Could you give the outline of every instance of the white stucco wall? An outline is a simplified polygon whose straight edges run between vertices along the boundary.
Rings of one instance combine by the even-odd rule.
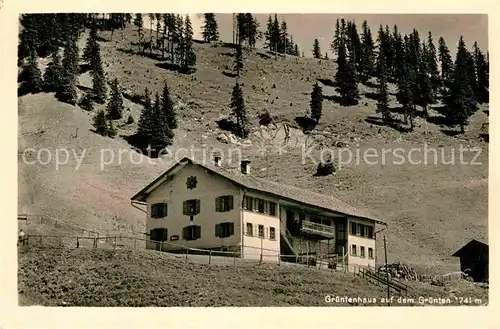
[[[173,180],[166,182],[154,190],[147,198],[148,210],[146,227],[148,233],[154,228],[168,228],[168,243],[179,244],[194,248],[215,248],[241,245],[241,204],[240,189],[229,181],[207,173],[204,168],[194,165],[188,164],[174,176]],[[182,228],[190,224],[190,217],[183,214],[183,202],[190,199],[200,199],[200,213],[194,216],[193,224],[201,226],[201,238],[196,240],[188,241],[182,239]],[[224,195],[233,195],[233,210],[226,212],[215,212],[215,198]],[[234,235],[226,238],[215,237],[215,224],[223,222],[234,222]],[[168,216],[161,219],[151,219],[151,205],[158,202],[168,202]],[[197,187],[193,189],[188,189],[186,183],[188,176],[197,176]],[[170,241],[171,235],[179,235],[179,241]],[[154,248],[153,244],[149,246],[150,248]]]

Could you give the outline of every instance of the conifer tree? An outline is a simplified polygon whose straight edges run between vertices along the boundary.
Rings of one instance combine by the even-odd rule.
[[[265,43],[264,48],[265,48],[271,51],[275,49],[275,39],[273,28],[273,21],[271,15],[269,15],[266,27],[266,31],[264,34],[265,39]]]
[[[329,60],[328,54],[326,51],[324,57],[325,60]]]
[[[92,59],[96,52],[94,48],[98,47],[97,38],[97,28],[95,22],[94,22],[91,27],[84,50],[83,54],[82,59],[89,63],[91,63]]]
[[[143,21],[142,14],[136,14],[135,17],[134,22],[133,22],[136,27],[138,36],[138,42],[139,52],[141,52],[141,48],[143,36]],[[142,53],[144,53],[144,49],[142,49]]]
[[[149,13],[148,16],[150,23],[150,35],[149,46],[149,50],[150,54],[152,53],[153,37],[153,23],[154,25],[155,15],[153,13]]]
[[[185,22],[185,26],[183,40],[184,60],[181,65],[182,69],[186,69],[195,65],[196,63],[196,55],[194,51],[192,46],[193,42],[193,31],[189,15],[186,15],[184,22]]]
[[[287,24],[285,20],[284,19],[281,23],[280,32],[280,38],[279,36],[280,44],[280,53],[288,53],[289,43],[288,35],[288,31]]]
[[[159,34],[161,29],[162,15],[162,14],[157,13],[155,14],[156,30],[156,48],[159,49],[160,47],[160,43]]]
[[[342,101],[343,105],[355,105],[358,103],[359,95],[357,84],[356,74],[353,62],[347,59],[345,45],[341,42],[339,49],[339,53],[337,59],[337,70],[335,78],[336,91],[340,94]]]
[[[247,126],[247,120],[245,107],[242,90],[237,81],[236,84],[233,88],[231,102],[231,106],[233,114],[236,118],[237,122],[236,124],[237,132],[236,132],[239,137],[246,138],[249,132]]]
[[[21,86],[21,90],[26,93],[37,93],[42,91],[43,85],[42,75],[40,70],[38,66],[38,59],[37,55],[36,50],[32,50],[26,64],[23,69],[21,73],[22,78]]]
[[[76,36],[69,36],[64,49],[64,54],[62,62],[62,70],[61,83],[60,87],[56,92],[55,96],[59,100],[73,105],[77,103],[76,80],[79,68],[78,65],[78,48],[76,42]]]
[[[438,48],[439,58],[441,69],[441,86],[443,87],[442,94],[446,95],[451,87],[452,82],[454,73],[454,67],[453,69],[454,64],[448,47],[447,46],[443,37],[440,37],[438,43]]]
[[[207,42],[217,41],[219,38],[218,26],[217,23],[216,18],[214,13],[205,13],[204,16],[205,20],[202,33],[203,39]]]
[[[300,51],[297,44],[295,44],[294,47],[294,55],[296,56],[300,56]]]
[[[86,92],[79,102],[79,106],[83,109],[87,111],[92,111],[94,108],[94,104],[91,93]]]
[[[117,131],[116,128],[115,128],[112,120],[107,120],[107,125],[108,123],[107,129],[108,127],[107,136],[113,138],[117,135]]]
[[[349,58],[354,64],[356,71],[360,72],[361,67],[362,55],[362,46],[355,22],[349,22],[347,26],[347,36],[348,44]]]
[[[172,130],[176,129],[178,125],[175,111],[173,102],[171,98],[169,89],[166,81],[165,81],[162,94],[162,99],[161,108],[164,113],[165,119],[166,120],[165,124]]]
[[[409,118],[411,127],[410,128],[411,132],[413,130],[414,104],[413,86],[414,84],[415,75],[410,64],[409,55],[409,50],[407,53],[405,50],[405,54],[403,60],[400,64],[402,68],[401,69],[401,74],[398,81],[398,91],[396,95],[397,100],[402,106],[403,111],[404,115],[404,123],[407,124]],[[405,44],[408,44],[408,38],[409,37],[405,36]]]
[[[175,52],[175,62],[182,67],[183,65],[186,51],[185,40],[186,42],[185,35],[185,28],[183,19],[181,15],[175,14],[173,19],[172,40],[172,45],[176,45],[175,46],[174,54]]]
[[[394,25],[392,39],[394,68],[392,73],[392,80],[395,82],[399,81],[400,77],[402,73],[402,66],[401,64],[404,60],[404,46],[402,37],[396,25]]]
[[[380,56],[379,60],[380,64],[380,74],[378,80],[379,80],[377,100],[377,108],[376,112],[381,113],[384,120],[389,121],[391,117],[390,115],[389,106],[388,92],[387,85],[387,71],[385,65],[386,62],[383,51],[379,56]]]
[[[447,112],[447,118],[452,122],[460,126],[460,131],[463,133],[468,122],[468,118],[472,115],[476,107],[473,93],[468,75],[468,53],[462,35],[459,40],[457,53],[454,68],[453,80],[451,84],[450,97],[446,98]]]
[[[144,109],[142,113],[138,124],[137,139],[137,146],[142,149],[146,149],[150,147],[155,151],[159,151],[172,142],[167,135],[168,125],[165,124],[165,117],[160,107],[159,95],[156,92],[154,104],[152,103],[148,89],[146,87],[144,98]]]
[[[312,50],[314,58],[320,59],[321,57],[321,52],[319,42],[317,38],[315,39],[314,40],[313,48]]]
[[[44,77],[43,78],[44,82],[44,86],[43,88],[45,92],[54,92],[59,89],[61,85],[62,73],[62,69],[60,57],[56,50],[52,55],[52,61],[48,65],[44,73]]]
[[[335,26],[335,28],[333,40],[330,46],[332,46],[331,47],[333,54],[338,56],[341,43],[343,42],[341,33],[340,20],[337,18]]]
[[[311,112],[311,117],[314,121],[315,119],[316,124],[318,123],[322,115],[322,104],[323,100],[322,89],[318,84],[317,82],[313,85],[313,90],[311,94],[310,106]]]
[[[111,86],[110,98],[107,107],[107,117],[112,120],[122,119],[123,105],[123,99],[120,90],[117,77],[115,78]]]
[[[428,72],[430,76],[430,81],[433,93],[433,100],[437,100],[438,90],[441,84],[441,80],[438,67],[437,60],[437,55],[436,48],[434,44],[431,32],[429,30],[427,41],[427,66]]]
[[[468,76],[472,91],[473,91],[474,98],[477,102],[478,89],[479,91],[477,80],[476,70],[475,63],[473,55],[468,50],[467,53],[467,76]]]
[[[429,65],[428,56],[428,51],[424,42],[422,45],[422,55],[419,61],[419,68],[417,78],[416,104],[421,106],[422,108],[424,118],[428,118],[428,105],[434,103],[434,99],[433,94],[432,85],[429,72],[428,63]]]
[[[370,29],[368,26],[366,19],[362,26],[362,48],[360,66],[360,73],[362,81],[366,81],[375,74],[375,48]]]
[[[488,64],[486,59],[484,55],[476,42],[474,44],[474,59],[477,72],[477,85],[478,83],[476,98],[480,103],[489,103],[489,85],[488,68]]]
[[[240,71],[243,70],[243,60],[242,47],[239,43],[236,47],[235,61],[234,65],[238,78],[240,75]]]
[[[93,127],[95,128],[95,132],[100,135],[103,136],[108,136],[109,132],[109,127],[108,122],[107,122],[105,113],[103,110],[99,110],[96,114],[93,119]]]

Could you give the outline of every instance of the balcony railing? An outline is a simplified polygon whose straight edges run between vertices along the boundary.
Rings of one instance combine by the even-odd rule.
[[[325,225],[308,221],[302,221],[302,231],[309,232],[307,233],[312,233],[334,237],[335,235],[335,228],[332,226]]]

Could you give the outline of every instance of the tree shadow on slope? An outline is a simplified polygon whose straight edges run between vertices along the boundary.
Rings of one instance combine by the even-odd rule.
[[[173,64],[168,62],[162,62],[164,63],[159,63],[155,64],[155,66],[171,71],[178,72],[182,74],[189,75],[190,75],[196,72],[198,70],[194,67],[190,67],[184,68],[177,64]]]
[[[324,95],[323,97],[324,99],[332,101],[339,104],[339,105],[347,107],[352,106],[358,105],[359,104],[359,100],[348,101],[337,95]]]
[[[90,64],[80,64],[79,67],[79,73],[82,74],[87,72],[90,71],[91,67]]]
[[[223,71],[222,74],[225,76],[232,78],[234,78],[238,76],[236,73],[227,71]]]
[[[309,117],[303,116],[298,116],[295,118],[295,122],[299,125],[302,130],[304,134],[307,134],[314,130],[317,125],[317,122],[313,119]]]
[[[122,138],[130,145],[131,149],[142,155],[147,156],[150,158],[157,158],[164,155],[168,155],[168,150],[163,146],[153,145],[149,145],[139,138],[139,137],[136,133],[131,135],[118,135]]]
[[[260,52],[255,53],[262,58],[265,59],[272,59],[270,58],[272,57],[267,54]]]
[[[483,140],[484,141],[489,143],[489,133],[480,133],[479,135]]]
[[[237,131],[237,126],[235,122],[229,118],[224,118],[217,121],[216,122],[219,128],[220,129],[226,131],[233,132]]]
[[[389,127],[399,132],[409,132],[412,130],[408,127],[406,127],[400,119],[393,118],[389,119],[385,119],[378,117],[372,116],[370,116],[365,119],[365,122],[378,126],[384,126]]]
[[[117,48],[118,51],[128,54],[141,56],[144,57],[159,61],[161,61],[165,60],[165,57],[158,53],[146,51],[142,52],[142,51],[139,52],[133,49]]]
[[[334,81],[330,79],[318,78],[317,81],[321,82],[323,85],[331,87],[335,87],[336,85]]]
[[[427,122],[443,127],[451,127],[455,125],[455,124],[453,121],[446,117],[441,115],[436,115],[438,116],[429,116],[426,120]]]
[[[446,135],[452,137],[454,137],[461,134],[460,130],[454,129],[441,129],[440,131]]]

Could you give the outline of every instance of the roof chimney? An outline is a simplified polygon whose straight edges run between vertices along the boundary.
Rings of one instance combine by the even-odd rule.
[[[214,157],[214,162],[215,166],[220,167],[221,165],[221,157],[217,155],[215,156]]]
[[[241,161],[241,173],[245,174],[249,174],[250,172],[250,161],[248,160],[245,160]]]

